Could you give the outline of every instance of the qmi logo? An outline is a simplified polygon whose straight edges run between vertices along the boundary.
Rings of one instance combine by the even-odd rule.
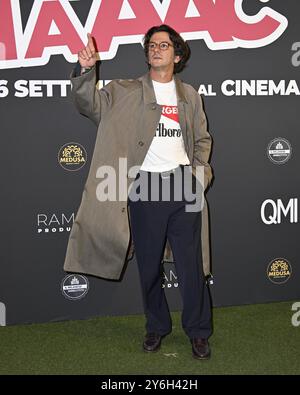
[[[0,302],[0,326],[6,326],[6,308],[4,303]]]
[[[262,204],[261,209],[261,218],[263,222],[267,225],[276,224],[281,224],[282,220],[282,216],[289,218],[289,223],[298,223],[298,198],[291,198],[288,202],[286,207],[280,198],[275,201],[270,199],[265,200]]]

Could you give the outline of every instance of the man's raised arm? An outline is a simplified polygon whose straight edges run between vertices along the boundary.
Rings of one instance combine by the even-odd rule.
[[[100,123],[102,113],[109,107],[110,99],[108,91],[104,89],[98,90],[96,86],[96,75],[95,64],[99,59],[93,37],[88,32],[87,36],[88,40],[86,47],[78,52],[78,62],[71,75],[72,87],[72,93],[75,104],[80,113],[88,117],[97,125]]]

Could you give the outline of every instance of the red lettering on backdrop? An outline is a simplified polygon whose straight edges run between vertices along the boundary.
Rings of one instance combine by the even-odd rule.
[[[103,59],[111,59],[115,56],[118,45],[133,42],[138,42],[150,26],[166,23],[172,26],[181,33],[188,33],[188,40],[204,39],[208,46],[213,49],[223,49],[241,47],[261,47],[271,43],[281,36],[289,24],[286,18],[269,7],[265,7],[256,15],[249,17],[242,10],[243,0],[193,0],[199,12],[199,16],[190,17],[186,15],[190,0],[170,0],[154,7],[151,0],[126,0],[134,13],[136,18],[124,19],[118,19],[123,6],[126,5],[125,0],[104,0],[93,3],[88,17],[89,27],[83,28],[67,0],[42,0],[33,2],[32,15],[33,30],[31,37],[23,36],[21,20],[21,1],[9,0],[0,0],[0,68],[43,65],[47,63],[51,54],[63,54],[68,61],[76,61],[78,51],[85,45],[87,29],[91,30],[98,44],[98,50],[103,53]],[[53,21],[59,30],[56,35],[49,32]],[[117,38],[114,45],[112,45],[113,38]],[[31,32],[27,25],[25,31]]]
[[[31,39],[25,58],[37,58],[42,57],[44,49],[48,47],[64,46],[68,46],[72,53],[77,53],[79,49],[85,46],[74,27],[68,16],[59,1],[45,1],[42,5]],[[52,21],[54,21],[61,34],[49,35],[49,31],[51,26]]]
[[[193,0],[199,12],[200,16],[190,17],[184,17],[190,0],[172,0],[168,12],[166,16],[165,23],[170,25],[182,33],[187,32],[207,31],[214,42],[221,42],[232,41],[233,38],[244,40],[257,40],[268,37],[280,26],[280,22],[269,16],[266,16],[261,20],[255,23],[248,23],[240,19],[236,13],[235,6],[236,0],[225,0],[213,2],[213,0]]]
[[[99,45],[98,50],[103,52],[109,50],[113,37],[136,35],[143,35],[151,26],[163,24],[150,0],[127,0],[137,18],[131,19],[118,19],[124,0],[102,0],[95,21],[92,33]]]
[[[0,14],[1,18],[0,23],[0,43],[5,46],[5,51],[0,51],[0,60],[8,60],[17,58],[16,43],[15,41],[14,26],[12,14],[11,3],[9,0],[0,0]]]

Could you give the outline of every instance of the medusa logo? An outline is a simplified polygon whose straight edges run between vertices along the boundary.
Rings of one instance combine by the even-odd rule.
[[[290,263],[284,258],[276,258],[269,263],[267,271],[267,275],[270,281],[276,284],[281,284],[287,282],[291,275],[292,271],[292,269]]]
[[[58,161],[61,166],[66,170],[71,171],[76,171],[81,169],[85,164],[87,160],[87,154],[85,149],[81,144],[75,143],[67,143],[60,148],[58,155]]]

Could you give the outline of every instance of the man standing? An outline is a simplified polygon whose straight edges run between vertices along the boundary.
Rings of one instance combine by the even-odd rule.
[[[192,355],[199,360],[211,357],[208,339],[212,332],[210,300],[203,269],[203,228],[201,245],[201,226],[208,221],[202,213],[203,203],[187,206],[191,201],[186,197],[192,195],[196,204],[203,195],[203,191],[211,180],[212,174],[208,161],[210,153],[211,139],[206,127],[206,120],[200,96],[191,86],[183,83],[175,75],[184,68],[190,54],[189,47],[175,30],[166,25],[152,27],[144,36],[144,48],[149,70],[146,75],[136,80],[115,80],[100,90],[96,90],[96,50],[92,37],[88,34],[88,44],[78,55],[80,71],[72,77],[74,99],[79,111],[94,121],[99,129],[89,175],[84,191],[82,201],[71,232],[65,264],[65,271],[81,272],[111,279],[119,279],[128,254],[131,237],[133,241],[139,270],[146,321],[146,336],[143,343],[143,349],[148,352],[156,352],[160,347],[162,338],[171,332],[172,326],[170,314],[162,285],[161,266],[166,240],[171,244],[183,302],[182,327],[192,343]],[[120,177],[120,163],[124,164],[126,159],[126,174],[129,179],[131,167],[139,166],[139,172],[132,186],[128,201],[120,198],[120,179],[114,195],[117,199],[104,199],[99,186],[99,178],[103,177],[103,167],[112,167]],[[192,182],[188,182],[190,173],[187,169],[193,170]],[[203,180],[196,178],[197,174],[203,174]],[[165,193],[166,184],[169,194]],[[199,193],[199,184],[203,187]]]

